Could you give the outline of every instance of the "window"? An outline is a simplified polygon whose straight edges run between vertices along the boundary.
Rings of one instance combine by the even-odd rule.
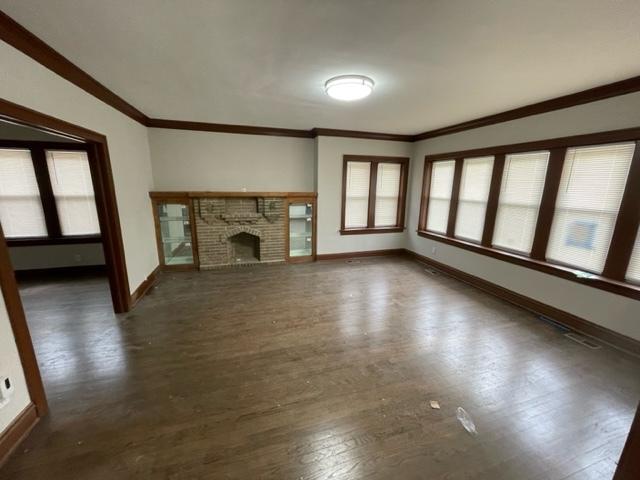
[[[47,237],[47,232],[44,214],[36,177],[30,151],[26,149],[0,149],[0,221],[5,235],[8,239],[30,237]]]
[[[494,156],[471,158],[465,159],[463,163],[456,217],[455,232],[456,237],[479,242],[482,237],[487,203],[492,175]]]
[[[567,150],[561,178],[547,251],[547,259],[552,261],[599,274],[603,270],[622,198],[634,150],[635,143],[618,144],[576,148],[571,148]]]
[[[62,235],[85,235],[96,234],[100,232],[88,159],[86,152],[80,151],[47,151],[47,164],[61,228]]]
[[[405,206],[408,158],[400,157],[385,157],[344,155],[342,223],[340,232],[344,234],[397,232],[404,230],[404,210]]]
[[[455,165],[455,160],[450,160],[446,161],[439,161],[432,164],[426,225],[426,229],[430,231],[445,234],[447,230],[448,219],[452,194]]]
[[[367,227],[368,218],[369,188],[371,163],[367,162],[348,162],[347,165],[345,210],[345,228],[362,228]]]
[[[640,228],[636,237],[636,238],[629,265],[627,271],[626,275],[626,279],[633,282],[640,283]]]
[[[88,154],[73,144],[66,144],[58,149],[46,149],[51,145],[43,142],[2,142],[8,148],[0,148],[0,222],[10,245],[92,242],[100,242],[100,232]]]
[[[640,300],[640,233],[638,229],[638,202],[640,198],[640,128],[635,128],[455,152],[427,155],[425,159],[421,206],[419,212],[418,235],[439,242],[621,295]]]
[[[493,246],[527,254],[531,252],[544,185],[549,155],[549,151],[506,155],[505,164],[502,178],[493,239],[492,244]]]

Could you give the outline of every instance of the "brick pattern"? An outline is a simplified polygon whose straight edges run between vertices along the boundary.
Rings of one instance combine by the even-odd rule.
[[[201,269],[209,269],[237,264],[232,254],[233,250],[230,238],[242,232],[257,236],[260,240],[260,263],[284,262],[285,258],[285,199],[277,197],[253,198],[193,198],[196,221],[196,231],[198,242],[198,251]]]

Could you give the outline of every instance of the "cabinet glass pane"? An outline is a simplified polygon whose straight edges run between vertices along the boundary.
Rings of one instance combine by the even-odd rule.
[[[158,216],[159,220],[161,241],[165,264],[170,265],[192,264],[194,262],[192,249],[191,228],[189,214],[189,208],[186,204],[172,203],[163,203],[158,205]]]
[[[289,207],[289,257],[312,256],[313,223],[313,207],[311,203],[291,203]]]

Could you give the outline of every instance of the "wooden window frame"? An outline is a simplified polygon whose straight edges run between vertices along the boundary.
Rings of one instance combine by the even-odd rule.
[[[0,149],[14,149],[29,150],[36,178],[48,236],[36,237],[30,237],[6,238],[7,246],[12,247],[20,246],[57,245],[93,243],[102,243],[101,234],[89,235],[62,235],[61,227],[47,163],[46,150],[82,151],[88,154],[90,169],[91,167],[91,152],[87,145],[82,143],[59,142],[21,141],[12,141],[0,140]],[[91,169],[92,178],[92,183],[95,183],[93,169]]]
[[[409,157],[376,156],[354,155],[343,155],[342,195],[341,218],[340,235],[366,234],[393,233],[403,232],[405,228],[405,217],[409,161]],[[346,194],[347,180],[347,167],[349,162],[371,163],[370,173],[367,223],[367,227],[361,227],[345,228],[345,222]],[[398,196],[398,201],[396,225],[392,226],[378,227],[375,226],[375,209],[377,185],[377,177],[378,165],[381,163],[387,163],[398,164],[401,166],[400,177],[400,188]]]
[[[422,191],[417,234],[423,237],[497,259],[634,299],[640,300],[640,286],[626,281],[625,277],[640,222],[640,128],[625,129],[484,148],[425,156]],[[546,260],[546,252],[567,148],[623,142],[633,141],[636,145],[604,268],[602,274],[583,278],[575,276],[580,269],[558,264]],[[550,151],[544,187],[531,251],[528,255],[491,246],[492,242],[506,155],[541,150]],[[453,237],[463,158],[494,155],[494,164],[481,243],[477,243]],[[446,160],[456,160],[447,232],[444,234],[428,231],[426,226],[432,163]]]

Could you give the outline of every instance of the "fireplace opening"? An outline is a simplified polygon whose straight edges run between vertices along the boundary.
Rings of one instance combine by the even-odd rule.
[[[244,263],[252,263],[260,261],[260,238],[254,235],[245,232],[241,232],[228,238],[230,250],[231,263],[239,264]]]

